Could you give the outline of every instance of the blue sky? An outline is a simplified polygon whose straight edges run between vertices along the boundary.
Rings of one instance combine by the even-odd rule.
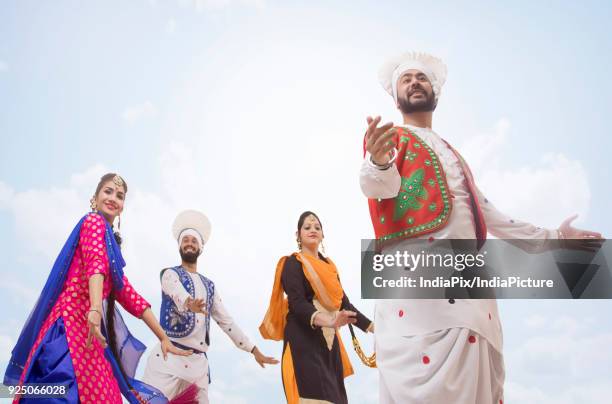
[[[5,1],[0,4],[0,239],[4,260],[0,298],[6,318],[0,328],[0,364],[3,368],[15,339],[69,230],[84,212],[98,177],[107,170],[120,171],[130,186],[123,222],[128,277],[159,310],[158,269],[176,263],[177,257],[169,228],[174,215],[182,208],[204,209],[213,222],[213,235],[201,262],[201,270],[216,281],[231,313],[263,351],[279,356],[281,345],[261,341],[256,330],[266,306],[277,258],[294,250],[294,224],[303,209],[319,212],[326,230],[327,251],[338,264],[345,287],[356,305],[371,315],[374,302],[359,300],[359,239],[372,235],[366,205],[358,186],[361,140],[366,115],[381,114],[386,121],[400,119],[392,101],[376,82],[377,69],[386,57],[407,50],[424,50],[442,57],[450,71],[434,120],[434,129],[466,155],[482,191],[504,212],[552,229],[572,213],[581,213],[577,226],[612,234],[610,163],[608,154],[612,147],[607,120],[612,103],[610,6],[605,2],[560,2],[556,4],[469,2],[276,2],[264,0],[144,1],[122,2],[63,2]],[[605,378],[612,370],[610,301],[499,302],[504,326],[508,402],[559,403],[598,402],[612,393]],[[233,348],[225,335],[215,332],[211,352],[213,402],[246,403],[283,402],[279,368],[260,370],[249,356]],[[358,373],[346,382],[351,402],[376,402],[376,372],[357,365]],[[154,339],[140,323],[133,321],[136,334],[149,345]]]

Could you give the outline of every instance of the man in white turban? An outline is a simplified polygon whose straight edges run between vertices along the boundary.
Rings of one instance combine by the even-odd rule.
[[[364,141],[364,160],[360,173],[360,187],[369,201],[370,214],[377,240],[383,245],[385,255],[406,250],[411,238],[419,238],[434,243],[449,239],[473,239],[475,248],[481,248],[488,232],[501,239],[546,240],[560,238],[601,238],[600,234],[579,230],[569,226],[573,218],[565,220],[558,230],[543,229],[511,218],[498,211],[478,190],[468,166],[458,153],[432,129],[433,112],[438,104],[447,74],[446,66],[440,59],[423,53],[407,53],[387,61],[380,70],[379,77],[382,86],[393,98],[402,115],[403,123],[396,126],[390,123],[380,126],[381,117],[367,117],[368,125]],[[435,299],[377,300],[375,314],[376,331],[375,336],[376,359],[380,377],[380,403],[410,404],[414,403],[475,404],[503,403],[504,366],[502,352],[502,331],[495,299],[477,299]]]
[[[252,354],[259,365],[279,363],[276,359],[265,356],[252,344],[227,311],[222,303],[219,292],[211,280],[197,272],[197,260],[210,236],[211,226],[206,216],[198,211],[188,210],[182,212],[176,217],[172,229],[174,237],[178,244],[181,258],[181,265],[164,269],[161,273],[162,297],[160,323],[173,344],[186,350],[191,350],[194,354],[188,357],[181,357],[173,355],[164,358],[159,345],[154,348],[148,359],[143,380],[147,383],[159,389],[170,399],[177,397],[195,385],[198,390],[197,397],[199,403],[208,403],[208,387],[211,380],[207,355],[210,344],[209,330],[211,316],[238,348]]]

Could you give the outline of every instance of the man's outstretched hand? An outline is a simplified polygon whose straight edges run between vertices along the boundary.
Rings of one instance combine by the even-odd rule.
[[[579,216],[576,214],[566,219],[558,228],[560,241],[562,248],[595,252],[600,248],[605,240],[600,233],[596,232],[579,229],[571,226],[571,223]]]
[[[388,130],[393,127],[393,123],[391,122],[385,124],[380,127],[377,127],[381,120],[380,116],[373,118],[369,116],[367,118],[368,127],[366,133],[366,150],[371,154],[372,162],[378,165],[386,165],[390,160],[390,151],[396,146],[393,142],[393,131]]]
[[[254,347],[253,350],[252,355],[253,353],[255,359],[259,365],[263,368],[265,367],[265,364],[278,364],[279,362],[278,360],[272,357],[269,357],[262,354],[257,347]]]

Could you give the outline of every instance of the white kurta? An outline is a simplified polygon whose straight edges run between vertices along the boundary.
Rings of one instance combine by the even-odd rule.
[[[479,347],[478,352],[483,352],[484,356],[475,355],[457,356],[457,360],[465,362],[459,368],[479,366],[474,360],[488,362],[492,358],[498,362],[490,367],[495,373],[486,378],[480,377],[481,381],[488,380],[503,384],[502,331],[495,300],[445,299],[412,299],[408,300],[377,300],[375,315],[377,362],[381,378],[381,403],[474,403],[500,402],[502,391],[499,386],[476,386],[475,401],[463,401],[458,399],[457,391],[447,387],[454,385],[452,381],[463,384],[470,373],[457,371],[457,364],[449,366],[450,349],[459,349],[456,343],[447,342],[431,344],[428,354],[429,361],[434,360],[430,357],[445,358],[446,364],[429,362],[425,364],[420,360],[427,342],[443,330],[445,338],[455,341],[458,337],[455,332],[449,333],[448,329],[462,329],[477,339],[479,345],[486,342],[487,347]],[[440,230],[420,237],[426,239],[475,239],[474,219],[471,208],[469,191],[458,159],[445,142],[433,130],[405,125],[428,144],[438,157],[445,174],[453,204],[448,224]],[[501,239],[545,240],[558,237],[556,231],[538,228],[528,223],[513,219],[500,212],[478,191],[478,198],[489,233]],[[369,154],[361,165],[360,180],[361,189],[368,198],[393,198],[398,195],[401,183],[401,177],[395,165],[384,171],[371,164]],[[415,365],[427,368],[429,372],[444,372],[434,377],[414,378],[414,372],[408,372],[406,367]],[[404,240],[386,248],[384,252],[389,254],[406,249]],[[495,401],[490,401],[479,393],[487,390]],[[490,354],[489,344],[496,352]],[[413,395],[418,391],[420,399]],[[496,396],[490,391],[499,391]]]
[[[200,403],[208,403],[209,367],[207,357],[203,354],[194,354],[186,357],[169,354],[165,362],[158,343],[148,358],[143,381],[159,389],[170,399],[174,397],[190,385],[195,383],[200,390],[198,397]],[[223,305],[218,289],[215,287],[212,309],[210,314],[212,318],[231,339],[237,347],[247,352],[251,351],[254,346],[229,314]],[[161,280],[163,291],[172,298],[177,307],[181,311],[187,310],[186,302],[190,295],[182,285],[177,274],[171,270],[165,270]],[[206,335],[205,314],[196,313],[196,323],[192,332],[184,338],[169,338],[182,345],[203,352],[207,352],[209,348],[205,340]],[[189,273],[193,281],[195,298],[206,301],[207,291],[198,274]]]

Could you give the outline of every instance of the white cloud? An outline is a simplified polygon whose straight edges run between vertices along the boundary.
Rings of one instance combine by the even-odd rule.
[[[577,333],[583,332],[591,327],[596,321],[595,319],[589,316],[584,316],[579,319],[574,316],[565,314],[552,317],[547,317],[538,312],[525,317],[523,320],[524,324],[529,328],[534,330],[550,330],[558,332],[564,335],[573,335]]]
[[[547,324],[547,319],[543,316],[540,314],[532,314],[532,315],[525,317],[524,322],[527,327],[532,328],[541,328]]]
[[[552,404],[557,402],[555,401],[549,401],[548,395],[544,393],[541,389],[536,386],[530,386],[528,387],[508,380],[505,384],[505,389],[504,394],[505,402],[512,402],[536,404],[536,403],[543,404]]]
[[[85,191],[91,189],[92,195],[95,189],[93,189],[98,182],[102,176],[108,172],[107,168],[102,164],[95,164],[84,171],[84,172],[71,175],[70,180],[70,187],[75,188],[80,191]]]
[[[136,105],[125,108],[122,114],[123,119],[129,123],[133,124],[138,121],[153,117],[157,115],[157,109],[152,102],[147,100],[141,104]]]
[[[554,330],[561,331],[565,333],[570,335],[574,334],[579,331],[579,329],[581,326],[581,321],[579,321],[574,317],[566,315],[562,315],[555,318],[550,327]]]
[[[75,189],[65,188],[51,188],[43,190],[34,189],[16,193],[13,202],[12,208],[14,215],[18,238],[29,243],[33,255],[40,254],[48,258],[55,257],[59,251],[69,232],[82,212],[89,208],[88,197],[79,198],[79,194]]]
[[[270,371],[278,368],[281,364],[275,365],[266,365],[266,368],[262,369],[252,355],[240,355],[240,359],[235,364],[237,375],[234,383],[241,386],[241,390],[246,391],[266,385],[270,386],[278,383],[278,378],[276,372]],[[265,355],[268,353],[264,352],[262,353]]]
[[[13,191],[9,185],[0,182],[0,207],[12,213],[18,238],[23,241],[27,241],[32,255],[21,259],[28,260],[40,255],[48,260],[55,258],[70,231],[80,216],[89,209],[89,200],[101,175],[106,171],[103,165],[96,164],[84,172],[71,177],[68,186],[39,189],[31,189],[23,191]]]
[[[349,353],[353,367],[355,371],[354,375],[346,379],[345,382],[349,402],[355,402],[363,404],[374,404],[379,403],[379,390],[378,392],[379,379],[378,370],[365,367],[356,356],[351,346],[350,340],[345,338],[344,341],[345,346]]]
[[[27,307],[32,307],[40,294],[40,290],[35,290],[31,285],[21,282],[15,278],[11,278],[3,275],[0,285],[0,289],[7,293],[14,295],[20,306]]]
[[[160,172],[165,194],[176,206],[197,206],[203,203],[209,197],[210,193],[203,190],[201,185],[202,177],[208,177],[212,173],[203,172],[203,168],[202,160],[198,158],[204,156],[196,156],[197,150],[189,146],[183,142],[175,141],[171,141],[164,146],[164,150],[159,158]]]
[[[233,380],[228,382],[221,378],[216,377],[209,388],[209,398],[210,402],[228,403],[237,404],[246,404],[250,401],[246,397],[240,394],[240,389],[236,388],[235,381]]]
[[[9,207],[14,196],[14,192],[13,189],[6,184],[4,182],[0,181],[0,209],[5,209]]]
[[[10,359],[10,355],[13,348],[14,348],[14,344],[13,340],[10,336],[4,335],[0,335],[0,363],[7,361]]]
[[[553,389],[546,389],[538,386],[537,378],[533,385],[528,387],[516,382],[508,381],[505,385],[505,402],[512,403],[547,404],[570,404],[601,403],[608,402],[612,393],[612,388],[608,381],[598,381],[569,384],[560,384]]]
[[[608,378],[611,370],[612,358],[612,351],[606,348],[612,345],[612,331],[605,329],[607,317],[605,312],[593,312],[585,316],[578,316],[577,313],[559,314],[552,313],[544,318],[545,306],[539,305],[540,313],[526,317],[525,323],[533,326],[521,329],[520,337],[514,346],[505,350],[505,359],[507,372],[506,391],[506,402],[525,402],[541,404],[561,403],[568,404],[577,404],[587,402],[606,402],[612,391]],[[590,307],[583,303],[582,307]]]
[[[6,62],[2,61],[0,61],[0,73],[4,72],[9,70],[9,66]]]
[[[520,367],[522,376],[542,377],[545,373],[548,377],[556,377],[566,380],[574,380],[579,379],[599,368],[604,369],[609,368],[612,363],[612,352],[608,349],[601,348],[612,346],[612,333],[606,332],[572,333],[572,328],[566,333],[542,334],[525,339],[524,343],[510,353],[516,366]]]
[[[578,222],[587,215],[591,199],[591,194],[586,170],[580,161],[573,160],[560,153],[546,152],[540,160],[534,164],[519,166],[510,166],[501,159],[507,154],[508,143],[510,138],[511,126],[509,121],[504,118],[499,120],[494,129],[488,133],[473,136],[460,148],[475,175],[479,188],[498,209],[507,214],[540,226],[555,228],[566,218],[576,213],[580,214]]]
[[[176,28],[176,21],[174,18],[170,18],[167,22],[164,29],[167,34],[172,34],[175,32]]]
[[[495,125],[493,129],[481,134],[477,134],[467,138],[464,143],[460,148],[461,152],[469,163],[471,169],[476,175],[491,169],[499,170],[501,156],[504,148],[507,144],[508,133],[511,127],[510,121],[506,118],[501,118]]]

